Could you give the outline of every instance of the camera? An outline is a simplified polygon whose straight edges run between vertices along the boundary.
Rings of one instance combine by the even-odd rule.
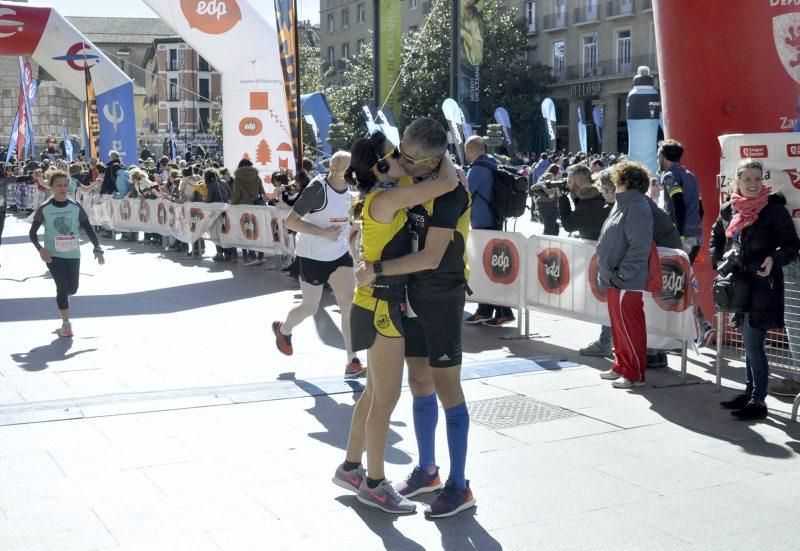
[[[544,182],[547,189],[558,189],[565,193],[569,193],[569,189],[567,185],[567,179],[560,179],[558,180],[552,180]]]
[[[718,274],[725,276],[742,270],[741,248],[738,242],[734,242],[730,250],[725,253],[721,262],[717,266],[717,270]]]

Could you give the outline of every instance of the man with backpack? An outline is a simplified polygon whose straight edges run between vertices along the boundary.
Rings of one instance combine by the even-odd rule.
[[[498,217],[493,206],[495,199],[495,179],[500,163],[493,157],[487,153],[485,141],[481,136],[470,136],[465,143],[465,155],[470,166],[467,172],[467,179],[470,193],[473,198],[471,214],[471,225],[472,229],[497,230],[502,230],[503,220]],[[487,304],[479,304],[475,313],[466,319],[466,324],[480,324],[492,327],[500,327],[515,320],[513,310],[509,307]]]
[[[109,150],[109,161],[103,176],[103,180],[100,190],[100,195],[112,195],[116,192],[119,197],[124,197],[129,192],[130,180],[128,169],[121,161],[119,153],[115,150]],[[104,237],[113,239],[114,233],[111,229],[104,232]]]

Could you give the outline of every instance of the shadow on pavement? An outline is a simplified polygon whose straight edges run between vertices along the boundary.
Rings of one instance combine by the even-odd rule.
[[[370,530],[381,538],[384,548],[388,550],[417,551],[424,551],[425,548],[407,537],[393,525],[400,515],[386,513],[370,507],[359,502],[354,494],[334,498],[339,502],[353,510]]]
[[[491,551],[502,551],[502,545],[488,533],[479,523],[476,517],[479,510],[479,504],[472,508],[462,512],[453,517],[432,520],[441,534],[442,549],[446,551],[466,551],[470,550]]]
[[[48,368],[50,363],[63,361],[88,352],[92,352],[96,350],[95,348],[68,353],[73,345],[73,339],[58,337],[47,345],[36,347],[25,353],[12,353],[11,357],[23,370],[31,372],[42,371]]]
[[[323,443],[346,451],[350,426],[354,405],[344,404],[339,403],[311,382],[295,379],[286,373],[280,379],[285,380],[291,380],[301,389],[314,398],[315,402],[313,407],[305,410],[327,429],[323,432],[308,433],[309,436]],[[412,463],[412,458],[405,452],[394,446],[403,440],[400,435],[390,428],[388,432],[387,446],[385,461],[392,464],[404,465]],[[363,389],[362,384],[356,381],[346,381],[353,390],[353,398],[354,402],[359,398]]]

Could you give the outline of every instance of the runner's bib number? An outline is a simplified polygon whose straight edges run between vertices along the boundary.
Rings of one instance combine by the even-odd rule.
[[[55,252],[72,252],[78,249],[78,240],[77,235],[56,235],[55,238]]]

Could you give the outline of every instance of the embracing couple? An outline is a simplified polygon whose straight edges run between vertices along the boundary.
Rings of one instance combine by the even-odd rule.
[[[360,238],[353,248],[357,266],[357,287],[350,316],[353,350],[368,350],[368,374],[366,387],[354,409],[345,461],[337,468],[333,482],[356,493],[360,502],[393,514],[414,513],[417,504],[407,499],[424,493],[440,491],[425,513],[430,518],[448,517],[475,505],[465,473],[469,418],[460,380],[462,350],[461,329],[468,274],[465,249],[470,217],[471,198],[449,156],[445,129],[434,119],[423,117],[408,125],[400,145],[395,147],[378,131],[352,144],[351,162],[344,177],[361,193],[352,210],[353,221],[360,225]],[[390,418],[400,396],[404,361],[408,364],[408,378],[413,400],[413,418],[420,460],[406,480],[393,486],[385,477],[384,460]],[[435,433],[438,420],[437,395],[444,409],[451,469],[443,490],[435,458]],[[366,470],[361,463],[364,448],[367,452]]]

